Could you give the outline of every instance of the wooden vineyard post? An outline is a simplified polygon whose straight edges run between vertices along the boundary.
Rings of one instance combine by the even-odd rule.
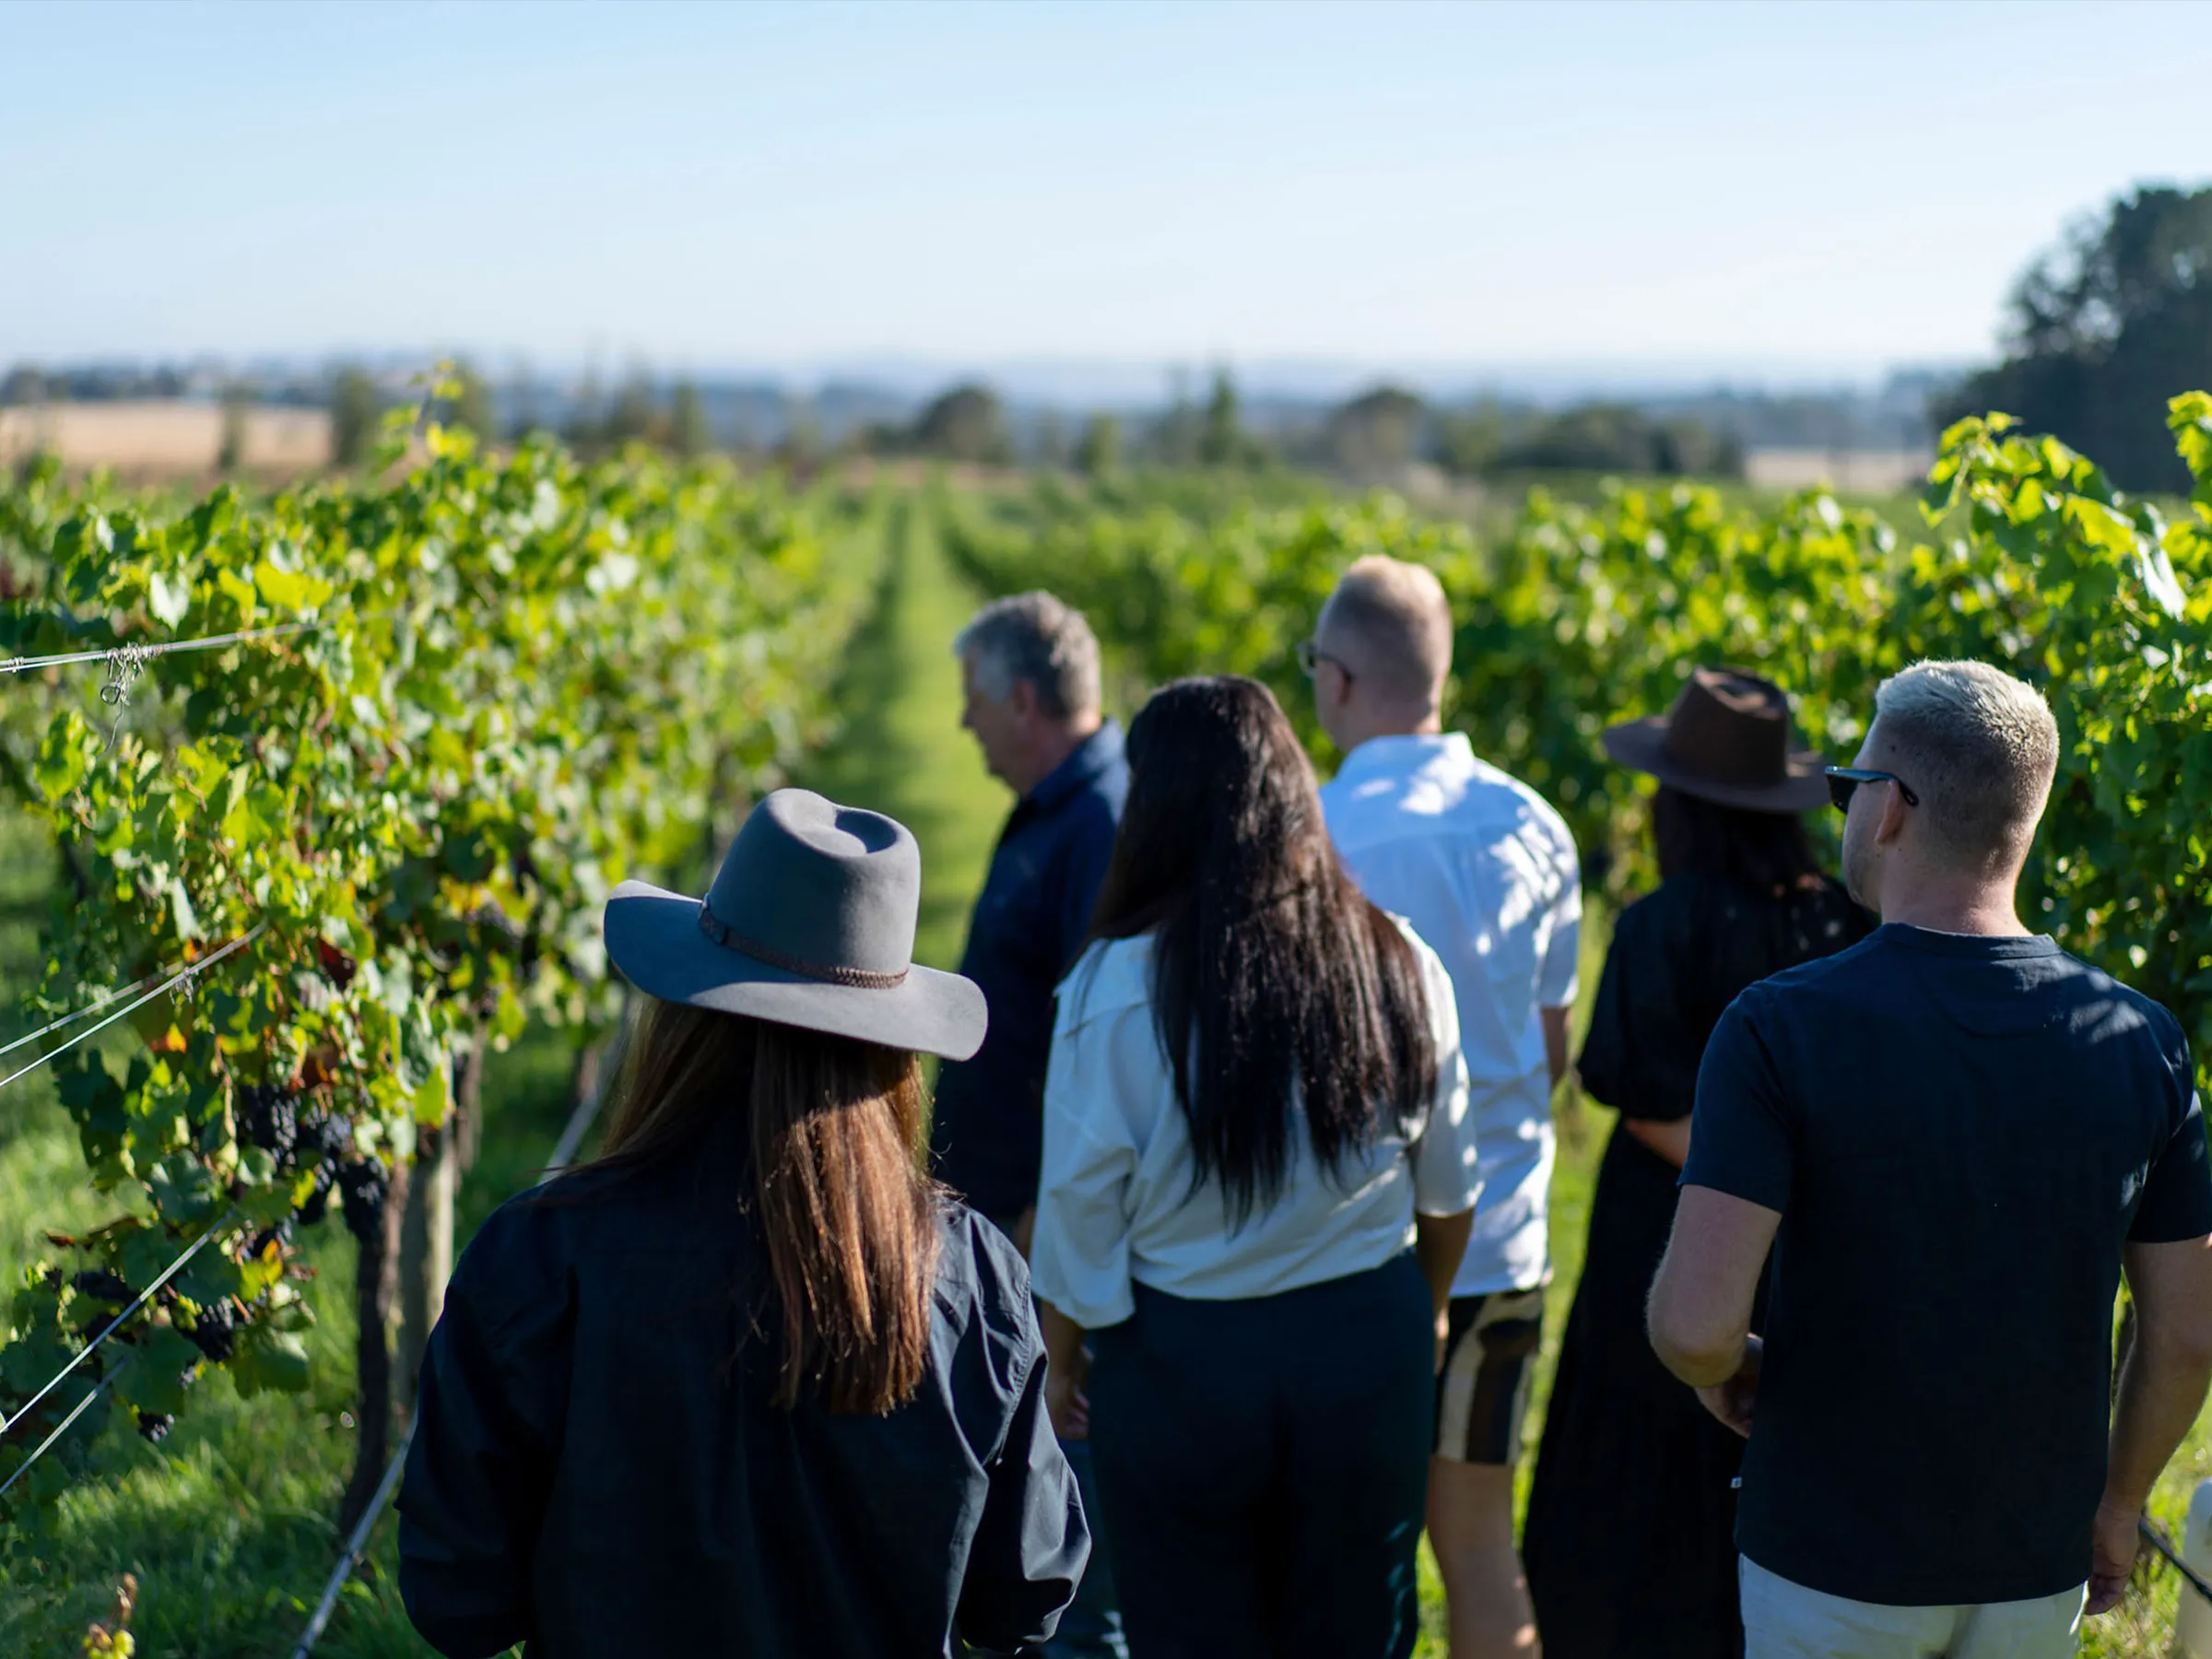
[[[348,1530],[367,1509],[382,1477],[389,1453],[394,1407],[390,1330],[398,1276],[400,1235],[410,1176],[406,1164],[395,1163],[390,1171],[378,1224],[360,1238],[356,1279],[357,1317],[358,1438],[354,1467],[340,1507],[339,1530]]]

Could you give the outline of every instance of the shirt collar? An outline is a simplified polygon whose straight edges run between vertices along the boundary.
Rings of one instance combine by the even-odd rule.
[[[1411,776],[1436,761],[1444,760],[1462,768],[1471,769],[1476,761],[1470,740],[1465,733],[1382,735],[1363,741],[1344,759],[1335,776],[1335,782],[1355,783],[1368,779]]]
[[[1124,733],[1115,722],[1109,718],[1030,791],[1023,803],[1036,809],[1049,809],[1074,796],[1096,778],[1124,759]]]

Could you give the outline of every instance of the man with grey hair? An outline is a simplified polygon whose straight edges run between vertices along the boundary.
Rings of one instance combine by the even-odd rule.
[[[988,770],[1017,794],[971,917],[960,972],[983,989],[989,1012],[988,1034],[971,1060],[944,1065],[937,1082],[932,1134],[937,1176],[1029,1252],[1042,1152],[1042,1103],[1057,983],[1085,943],[1129,784],[1123,733],[1101,714],[1099,645],[1080,613],[1041,590],[1001,599],[982,607],[954,640],[966,694],[962,724],[978,740]],[[1098,1550],[1047,1653],[1053,1659],[1116,1659],[1125,1652],[1105,1555]],[[1096,1516],[1087,1445],[1067,1444],[1089,1514]]]
[[[1533,789],[1477,757],[1465,735],[1442,732],[1441,701],[1452,662],[1453,625],[1441,583],[1428,568],[1375,555],[1352,563],[1325,605],[1300,658],[1313,683],[1319,720],[1345,759],[1321,796],[1333,843],[1369,900],[1406,918],[1448,968],[1453,985],[1485,1194],[1454,1279],[1445,1327],[1426,1522],[1447,1595],[1453,1659],[1497,1659],[1532,1653],[1536,1632],[1513,1535],[1514,1480],[1548,1274],[1547,1202],[1555,1153],[1550,1097],[1567,1065],[1569,1011],[1576,994],[1581,899],[1577,853],[1563,820]]]
[[[1650,1335],[1662,1359],[1724,1421],[1747,1435],[1737,1533],[1747,1659],[1819,1653],[1843,1659],[2052,1659],[2075,1653],[2079,1619],[2118,1603],[2136,1552],[2137,1521],[2153,1482],[2194,1418],[2212,1373],[2212,1179],[2189,1053],[2171,1014],[2021,925],[2014,892],[2053,781],[2060,746],[2052,712],[2033,688],[1978,662],[1919,663],[1883,684],[1856,766],[1830,769],[1850,888],[1884,924],[1855,947],[1755,984],[1727,1011],[1704,1054],[1675,1231],[1650,1300]],[[2112,1310],[2124,1272],[2137,1312],[2136,1340],[2112,1394]],[[1747,1325],[1771,1249],[1775,1265],[1762,1340]]]

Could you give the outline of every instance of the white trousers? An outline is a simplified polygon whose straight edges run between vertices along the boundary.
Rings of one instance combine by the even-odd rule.
[[[1968,1606],[1901,1606],[1855,1601],[1804,1587],[1739,1556],[1739,1577],[1747,1659],[2074,1659],[2087,1592],[2087,1584],[2044,1598]]]

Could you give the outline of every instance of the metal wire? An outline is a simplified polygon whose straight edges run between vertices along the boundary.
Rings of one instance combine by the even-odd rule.
[[[78,1020],[97,1013],[148,985],[155,976],[149,974],[88,1006],[63,1016],[50,1022],[45,1026],[0,1046],[0,1054],[5,1054],[37,1041]]]
[[[2187,1565],[2169,1537],[2146,1515],[2138,1518],[2139,1535],[2182,1578],[2186,1584],[2208,1602],[2212,1602],[2212,1584]]]
[[[0,1090],[73,1047],[84,1041],[150,1001],[179,987],[195,985],[198,976],[229,956],[258,938],[269,926],[265,922],[202,959],[191,963],[120,1009],[4,1077],[0,1077]]]
[[[0,673],[13,674],[94,662],[109,664],[133,675],[144,661],[161,655],[215,649],[321,629],[330,625],[324,620],[272,626],[184,641],[134,642],[83,652],[0,659]]]
[[[0,1498],[61,1438],[94,1401],[101,1397],[128,1368],[135,1359],[135,1355],[126,1359],[91,1388],[61,1422],[0,1485]]]
[[[20,1421],[170,1281],[197,1253],[238,1215],[235,1206],[188,1245],[171,1264],[121,1313],[109,1322],[99,1334],[12,1417],[0,1423],[0,1437]]]

